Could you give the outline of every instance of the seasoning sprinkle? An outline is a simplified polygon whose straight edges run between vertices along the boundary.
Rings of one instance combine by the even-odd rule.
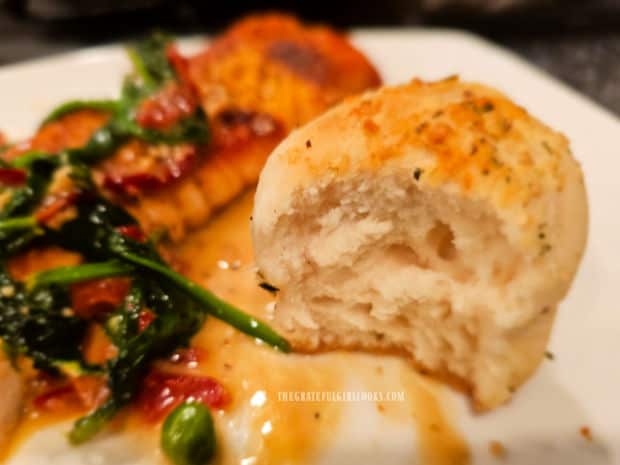
[[[499,441],[495,440],[493,440],[489,442],[489,446],[488,446],[490,454],[494,456],[496,458],[501,459],[505,458],[506,454],[506,449],[504,445]]]
[[[69,318],[74,316],[75,314],[73,309],[68,307],[66,307],[62,309],[61,313],[63,317]]]
[[[549,244],[543,244],[540,251],[540,255],[543,255],[551,251],[552,250],[552,246]]]
[[[15,287],[10,285],[7,285],[0,288],[0,294],[4,297],[13,297],[15,294]]]
[[[278,288],[266,282],[262,282],[258,284],[261,288],[271,293],[276,293],[280,290]]]
[[[481,111],[484,113],[489,112],[494,110],[494,106],[492,102],[485,102],[481,108]]]
[[[584,437],[587,441],[591,441],[593,440],[591,431],[589,427],[587,426],[582,426],[580,429],[580,433],[582,437]]]

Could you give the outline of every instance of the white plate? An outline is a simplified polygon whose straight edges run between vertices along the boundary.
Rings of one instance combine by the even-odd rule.
[[[357,31],[353,39],[378,67],[387,83],[403,82],[415,76],[430,80],[457,73],[466,79],[483,81],[504,91],[534,114],[570,138],[575,156],[583,164],[590,203],[590,233],[587,251],[572,290],[561,306],[550,345],[556,360],[544,364],[535,376],[516,396],[512,404],[482,416],[472,416],[462,398],[455,394],[454,415],[469,444],[475,464],[498,463],[487,449],[490,439],[500,440],[509,452],[503,463],[583,465],[620,464],[620,319],[615,292],[620,284],[620,121],[587,99],[507,52],[476,37],[454,30],[409,30]],[[27,136],[46,112],[56,104],[70,98],[114,96],[128,64],[120,47],[102,47],[0,69],[0,128],[13,138]],[[387,463],[412,463],[411,435],[400,428],[371,426],[367,407],[357,407],[350,411],[339,438],[323,458],[322,463]],[[115,455],[121,445],[105,439],[102,450],[107,447],[106,461],[99,455],[96,463],[149,463],[149,459],[122,459]],[[28,448],[33,455],[14,461],[19,464],[52,463],[53,457],[32,442]],[[579,428],[589,426],[595,439],[591,443],[579,435]],[[84,456],[59,463],[89,463],[95,459]],[[183,45],[194,49],[198,42],[194,38]],[[58,451],[65,447],[62,440],[57,440],[54,449]]]

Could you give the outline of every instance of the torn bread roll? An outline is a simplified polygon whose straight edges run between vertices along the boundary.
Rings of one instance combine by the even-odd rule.
[[[543,357],[558,303],[567,293],[581,258],[587,235],[587,203],[582,173],[563,135],[550,129],[496,90],[451,78],[431,84],[416,80],[406,85],[383,89],[352,98],[290,135],[271,155],[261,175],[256,194],[252,226],[257,265],[264,280],[279,289],[275,319],[297,350],[308,351],[346,348],[407,353],[418,367],[439,376],[460,381],[470,392],[477,409],[491,409],[510,399],[511,393],[533,373]]]

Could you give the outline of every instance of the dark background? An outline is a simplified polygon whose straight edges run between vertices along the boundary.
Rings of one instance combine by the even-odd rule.
[[[620,115],[620,0],[421,0],[337,1],[285,1],[263,2],[259,1],[135,0],[0,0],[0,66],[19,61],[86,46],[131,39],[157,27],[180,34],[217,32],[244,13],[269,9],[278,9],[293,12],[308,20],[327,22],[342,28],[366,26],[433,26],[456,27],[473,31],[507,47],[588,95],[616,113]],[[460,4],[439,7],[432,2]],[[475,6],[464,7],[463,3],[479,3]],[[497,8],[503,2],[508,6]]]

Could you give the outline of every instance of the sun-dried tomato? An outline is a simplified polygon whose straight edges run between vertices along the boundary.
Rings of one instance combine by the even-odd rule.
[[[11,186],[18,186],[24,184],[27,178],[27,174],[25,170],[13,168],[0,167],[0,185]]]
[[[136,241],[141,243],[145,242],[147,238],[145,234],[141,228],[137,225],[126,225],[124,226],[120,226],[116,228],[118,232],[124,236],[132,239]]]
[[[146,419],[153,422],[160,420],[175,407],[189,398],[213,408],[222,408],[229,404],[231,399],[229,393],[218,381],[211,377],[190,375],[168,374],[154,369],[145,379],[139,396],[137,405]]]
[[[139,313],[138,322],[138,331],[141,332],[145,330],[156,318],[156,315],[152,311],[148,310],[143,310]]]
[[[68,191],[57,194],[54,194],[49,196],[43,200],[42,206],[37,209],[34,215],[37,221],[42,224],[45,224],[49,222],[57,215],[66,209],[74,205],[77,201],[81,193],[77,191]]]
[[[129,291],[130,285],[130,278],[105,278],[94,280],[81,282],[71,285],[71,299],[72,307],[76,315],[84,319],[91,319],[100,314],[112,311],[121,304]]]
[[[137,123],[144,128],[165,131],[171,128],[182,119],[192,115],[196,110],[198,106],[198,100],[194,92],[190,87],[172,82],[166,85],[152,96],[144,100],[139,107],[136,116]]]
[[[190,145],[183,145],[161,148],[167,152],[156,155],[142,153],[142,147],[135,147],[135,152],[131,163],[119,163],[111,164],[105,168],[105,175],[103,181],[103,187],[120,195],[135,196],[140,193],[154,190],[165,186],[180,178],[188,172],[197,160],[197,147]],[[141,164],[138,159],[145,160]],[[144,157],[151,157],[149,160]]]

